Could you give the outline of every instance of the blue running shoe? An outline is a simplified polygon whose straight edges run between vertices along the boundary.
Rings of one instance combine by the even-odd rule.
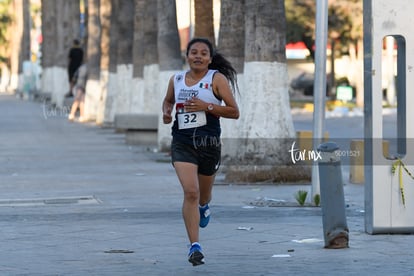
[[[189,256],[188,261],[194,266],[201,265],[205,263],[204,260],[204,256],[202,253],[201,246],[197,243],[196,243],[192,245],[189,252]]]
[[[203,207],[199,207],[200,217],[199,227],[200,226],[202,228],[206,227],[208,225],[210,218],[210,212],[209,205],[207,204]]]

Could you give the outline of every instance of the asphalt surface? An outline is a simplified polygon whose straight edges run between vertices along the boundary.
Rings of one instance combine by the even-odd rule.
[[[210,223],[200,234],[206,261],[205,265],[194,267],[187,261],[188,242],[181,216],[181,188],[166,154],[157,152],[150,146],[126,145],[123,133],[91,124],[69,123],[66,118],[68,111],[55,109],[45,103],[19,100],[14,96],[0,94],[0,226],[1,232],[0,255],[0,275],[414,275],[413,253],[414,235],[370,235],[364,232],[364,185],[348,183],[346,167],[343,172],[347,222],[349,229],[349,249],[325,249],[322,228],[321,207],[298,207],[293,195],[300,190],[309,190],[310,183],[277,185],[239,184],[225,183],[222,175],[218,176],[211,205],[212,217]],[[345,132],[350,137],[363,136],[363,120],[361,116],[327,118],[326,127],[332,137],[339,137]],[[312,114],[298,112],[294,116],[296,129],[311,129]]]

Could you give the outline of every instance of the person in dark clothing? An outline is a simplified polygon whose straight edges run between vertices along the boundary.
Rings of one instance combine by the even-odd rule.
[[[75,83],[73,92],[74,98],[73,104],[72,104],[70,113],[68,117],[69,121],[74,121],[75,119],[75,115],[79,107],[79,115],[80,115],[78,119],[79,122],[85,122],[84,111],[84,107],[85,91],[87,79],[87,66],[84,62],[79,68],[75,74],[76,83]]]
[[[70,88],[69,92],[66,95],[66,97],[70,97],[73,96],[72,92],[74,85],[76,82],[74,78],[75,73],[81,65],[83,61],[84,52],[82,48],[81,49],[80,41],[74,38],[73,43],[73,44],[69,52],[68,57],[68,76]]]

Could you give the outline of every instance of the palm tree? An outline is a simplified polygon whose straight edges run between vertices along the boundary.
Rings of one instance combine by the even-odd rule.
[[[12,28],[11,23],[13,13],[10,10],[10,0],[8,1],[4,1],[0,3],[0,69],[1,73],[0,80],[0,92],[6,91],[10,81],[10,40]]]
[[[134,32],[133,35],[133,44],[134,46],[132,51],[133,69],[133,74],[132,85],[133,87],[131,95],[131,113],[144,113],[144,90],[145,86],[144,79],[145,49],[146,45],[144,43],[145,5],[146,0],[135,0]]]
[[[132,90],[132,59],[134,16],[134,0],[101,0],[101,15],[100,13],[102,31],[101,40],[101,49],[102,53],[101,60],[100,84],[101,90],[99,94],[99,104],[96,122],[100,124],[111,125],[114,121],[116,114],[130,112],[130,101]]]
[[[211,41],[214,46],[215,44],[214,26],[213,21],[213,0],[194,0],[195,20],[195,26],[194,37],[203,37],[207,38]]]
[[[109,125],[113,125],[116,109],[116,97],[118,80],[117,79],[117,56],[118,34],[119,34],[117,21],[119,0],[104,0],[105,2],[107,11],[101,15],[101,23],[105,23],[105,32],[102,33],[101,44],[102,55],[101,58],[101,66],[106,66],[107,69],[101,71],[102,82],[105,86],[103,88],[101,101],[100,114],[98,114],[97,121],[102,121],[103,124]]]
[[[52,97],[53,85],[52,85],[54,77],[53,75],[54,69],[54,65],[55,55],[54,53],[55,43],[54,39],[56,34],[56,16],[55,12],[56,6],[56,1],[52,0],[42,0],[41,5],[42,23],[41,27],[42,33],[42,42],[41,46],[42,56],[41,63],[42,67],[41,84],[41,92],[46,95]],[[69,85],[67,87],[69,90]]]
[[[239,74],[243,74],[244,60],[244,52],[245,30],[245,25],[239,22],[244,22],[245,14],[245,0],[234,1],[230,0],[221,0],[221,12],[219,33],[218,40],[218,50],[228,59]]]
[[[117,78],[118,76],[116,103],[116,113],[130,113],[130,101],[132,86],[131,88],[133,68],[132,57],[134,26],[134,0],[123,0],[118,2],[118,32],[119,30],[117,46]]]
[[[109,56],[111,37],[110,39],[111,19],[110,21],[112,10],[112,0],[100,0],[100,22],[101,30],[100,49],[101,53],[100,64],[100,94],[96,117],[96,123],[99,125],[104,125],[110,122],[105,121],[105,113],[109,108],[108,104],[110,100],[108,96],[108,82],[109,74],[110,56]]]
[[[243,142],[243,146],[239,146],[238,156],[243,166],[234,168],[226,175],[231,179],[250,181],[264,180],[283,181],[290,180],[298,175],[297,168],[292,168],[289,151],[295,134],[289,104],[288,86],[287,82],[288,78],[285,50],[285,34],[286,26],[284,12],[284,0],[257,0],[245,2],[246,20],[245,54],[243,100],[241,110],[243,114],[240,125]]]
[[[67,55],[73,39],[80,37],[80,6],[79,1],[51,0],[42,0],[42,32],[43,36],[42,49],[43,56],[42,91],[51,93],[52,102],[61,107],[63,104],[64,95],[69,89],[67,69]]]
[[[245,1],[243,0],[238,1],[226,0],[221,0],[221,12],[220,26],[218,40],[218,51],[224,55],[232,64],[237,71],[237,75],[239,90],[243,91],[242,83],[243,84],[244,51],[245,25],[239,22],[244,22],[245,12]],[[222,140],[225,145],[222,152],[223,162],[224,164],[236,156],[238,145],[238,137],[240,137],[239,129],[238,125],[242,120],[222,120],[221,124],[222,128]],[[240,107],[243,106],[242,100],[244,95],[236,91],[235,97]],[[241,108],[241,116],[243,116],[243,111]]]
[[[157,38],[157,1],[146,0],[145,5],[143,41],[143,45],[145,45],[144,52],[144,67],[143,71],[144,79],[144,94],[143,101],[144,105],[143,109],[143,113],[152,114],[159,114],[160,110],[160,104],[158,101],[158,97],[154,97],[154,90],[158,96],[158,90],[159,92],[158,84],[159,68],[158,61]]]
[[[85,108],[84,115],[86,120],[96,120],[97,116],[99,100],[101,92],[100,89],[100,64],[101,54],[100,41],[101,37],[100,14],[100,0],[88,0],[88,15],[87,34],[88,32],[87,41],[87,58],[86,56],[88,71],[88,80],[85,89],[86,94],[85,97]]]
[[[109,125],[113,123],[116,111],[116,98],[118,81],[117,74],[118,43],[119,39],[118,34],[119,36],[118,21],[117,22],[118,14],[118,8],[120,0],[110,0],[110,5],[108,13],[110,16],[107,23],[109,29],[108,38],[109,45],[105,45],[108,47],[108,73],[107,77],[105,90],[103,96],[103,100],[105,99],[102,112],[103,122],[104,123]]]
[[[72,44],[73,39],[80,37],[80,5],[79,1],[74,1],[56,0],[55,12],[56,14],[56,31],[54,39],[55,48],[54,49],[55,54],[54,67],[54,73],[53,89],[52,100],[55,95],[55,102],[58,107],[63,106],[64,94],[69,90],[66,87],[62,90],[62,83],[68,84],[67,66],[68,64],[68,52]]]
[[[180,48],[180,42],[177,25],[176,8],[175,0],[157,0],[158,20],[158,47],[159,67],[160,71],[159,75],[160,93],[158,98],[158,102],[161,103],[167,89],[169,78],[176,72],[182,69],[183,65]],[[170,127],[171,126],[163,124],[162,120],[162,116],[159,116],[158,133],[158,145],[160,150],[163,151],[169,149],[171,140]]]

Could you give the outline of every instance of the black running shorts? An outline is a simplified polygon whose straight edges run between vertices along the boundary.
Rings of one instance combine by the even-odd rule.
[[[203,175],[210,176],[215,174],[220,167],[221,155],[221,145],[198,146],[196,147],[190,144],[186,144],[174,141],[173,140],[171,148],[172,163],[177,162],[183,162],[192,163],[198,166],[198,173]]]

